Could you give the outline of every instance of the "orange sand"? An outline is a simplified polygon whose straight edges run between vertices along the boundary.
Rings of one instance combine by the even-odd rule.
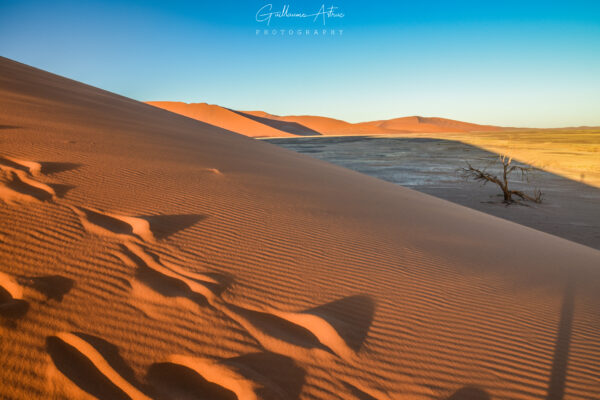
[[[480,125],[464,122],[441,118],[429,118],[417,116],[406,117],[388,120],[368,122],[364,125],[370,125],[379,127],[387,131],[423,132],[462,132],[485,131],[498,131],[502,128],[486,125]]]
[[[254,137],[279,137],[294,136],[244,117],[231,110],[215,105],[211,105],[204,103],[189,104],[180,102],[148,102],[148,104],[158,107],[192,118],[247,136]]]
[[[600,392],[600,252],[410,190],[369,177],[5,59],[0,61],[0,398],[15,399],[463,399],[597,399]]]
[[[453,132],[498,131],[504,128],[486,125],[480,125],[441,118],[428,118],[416,116],[399,118],[390,120],[376,121],[353,124],[340,120],[318,116],[279,116],[260,111],[234,111],[219,106],[202,103],[162,102],[147,102],[152,105],[248,136],[255,137],[279,137],[303,135],[352,135],[393,134],[415,132]]]

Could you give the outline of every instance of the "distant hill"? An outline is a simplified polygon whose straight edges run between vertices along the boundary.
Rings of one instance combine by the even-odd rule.
[[[496,131],[503,128],[487,125],[481,125],[465,122],[442,118],[432,117],[411,116],[387,120],[368,122],[365,125],[378,127],[387,130],[413,132],[442,132],[446,131],[451,132],[488,131]]]
[[[505,128],[487,125],[482,125],[442,118],[413,116],[359,123],[352,123],[327,117],[306,115],[296,116],[280,116],[261,111],[238,111],[204,103],[162,102],[148,102],[148,104],[158,107],[226,129],[244,135],[254,137],[282,137],[316,135],[343,135],[376,134],[447,132],[461,132],[494,131],[502,130]]]
[[[181,102],[148,102],[148,104],[210,124],[216,126],[247,136],[254,137],[266,136],[267,137],[275,137],[296,136],[293,134],[284,132],[248,118],[233,111],[219,106],[203,103],[197,103],[189,104]]]

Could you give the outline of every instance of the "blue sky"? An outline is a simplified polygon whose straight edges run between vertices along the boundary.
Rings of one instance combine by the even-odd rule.
[[[212,103],[243,110],[263,110],[276,114],[306,114],[325,115],[355,122],[411,115],[438,116],[480,123],[542,127],[600,125],[600,2],[596,1],[376,1],[257,1],[253,0],[225,1],[26,1],[0,0],[0,55],[142,101],[163,100]],[[273,18],[268,29],[277,29],[278,35],[264,35],[265,24],[256,21],[257,10],[270,2],[273,11],[281,11],[286,3],[292,13],[316,13],[321,6],[337,6],[343,17],[327,19],[325,29],[339,32],[335,35],[296,35],[297,29],[323,32],[323,22],[305,18]]]

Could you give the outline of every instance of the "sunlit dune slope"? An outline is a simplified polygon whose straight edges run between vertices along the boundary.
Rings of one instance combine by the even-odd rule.
[[[387,120],[368,122],[364,124],[381,128],[385,130],[411,132],[462,132],[485,131],[498,131],[502,128],[486,125],[481,125],[441,118],[434,117],[430,118],[417,116],[406,117]]]
[[[298,123],[322,134],[354,134],[361,133],[363,134],[370,133],[374,134],[383,132],[377,127],[358,127],[353,124],[341,120],[319,116],[278,116],[258,111],[251,111],[246,113],[249,114],[260,116],[274,120],[284,121]]]
[[[600,252],[218,128],[5,59],[0,59],[0,382],[0,398],[15,399],[434,399],[596,399],[600,389]]]
[[[215,105],[203,103],[194,103],[190,104],[181,102],[148,102],[148,104],[158,107],[192,118],[247,136],[254,137],[268,136],[269,137],[285,137],[294,135],[270,127],[242,116],[228,109]]]

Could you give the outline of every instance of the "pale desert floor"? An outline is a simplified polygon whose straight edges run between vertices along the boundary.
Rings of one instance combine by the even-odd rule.
[[[600,379],[600,251],[443,200],[228,131],[5,59],[0,57],[0,399],[239,399],[457,400],[598,399]]]
[[[544,170],[600,189],[600,128],[582,128],[546,129],[512,129],[500,132],[442,133],[435,134],[413,133],[402,136],[415,138],[417,137],[459,141],[498,154],[505,154]]]
[[[530,183],[524,182],[519,174],[513,174],[511,182],[514,188],[531,193],[537,186],[544,194],[543,204],[523,202],[509,206],[504,205],[498,187],[490,183],[484,186],[474,182],[467,182],[456,173],[459,169],[465,167],[467,162],[500,175],[498,154],[458,141],[427,138],[385,137],[357,137],[324,137],[269,139],[272,143],[397,184],[401,185],[493,215],[580,243],[600,249],[600,188],[542,170],[538,170],[529,175]],[[580,155],[571,152],[571,157],[582,164],[586,161],[577,159]],[[600,154],[594,162],[600,163]],[[600,141],[600,135],[596,134],[596,141]],[[586,174],[583,168],[580,173]],[[514,162],[518,165],[528,165]]]

